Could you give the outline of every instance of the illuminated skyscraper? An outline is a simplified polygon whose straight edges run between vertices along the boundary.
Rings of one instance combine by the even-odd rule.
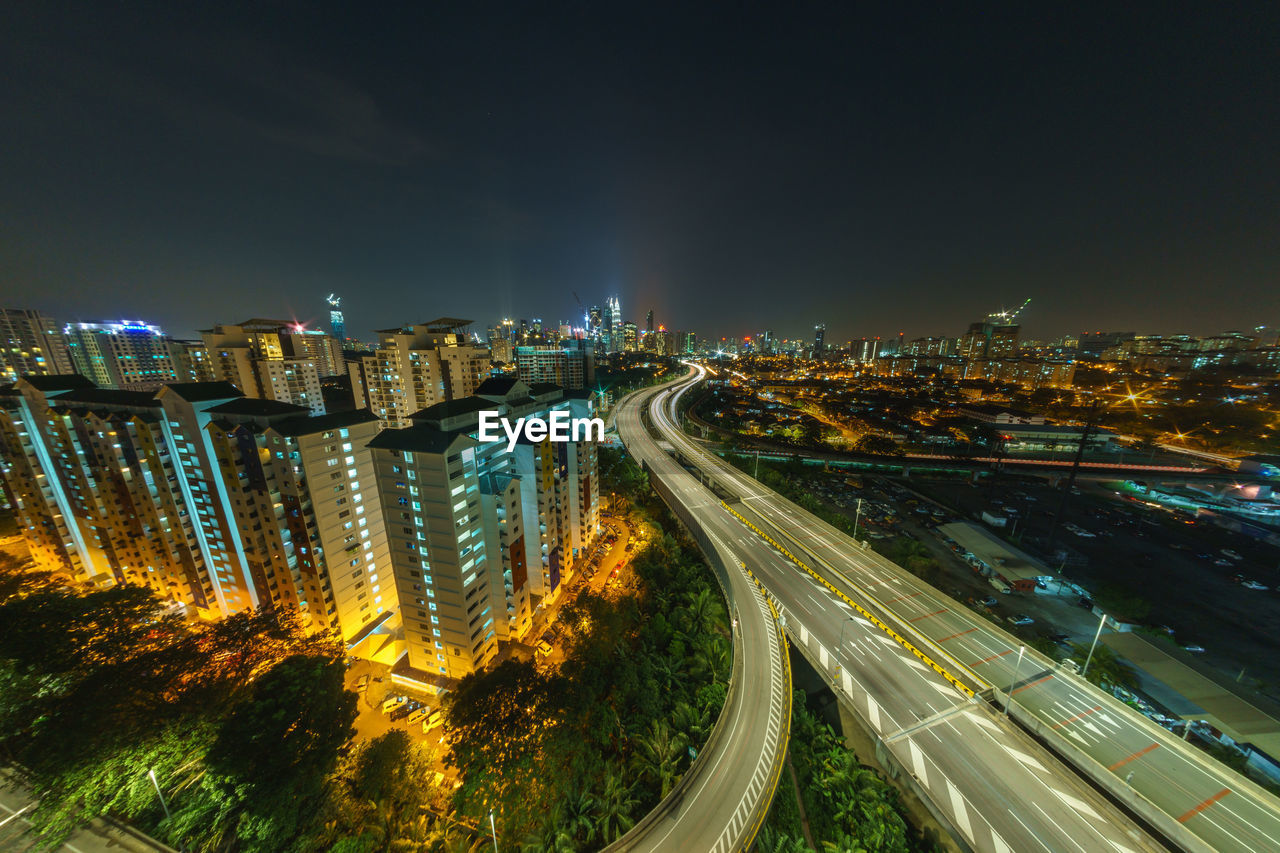
[[[337,297],[331,293],[326,299],[331,308],[330,313],[330,321],[331,331],[334,337],[338,340],[339,344],[345,346],[345,324],[343,312],[340,309],[341,297]]]
[[[612,309],[612,325],[611,332],[615,351],[620,350],[623,342],[623,319],[619,300],[617,296],[610,298],[610,302]]]
[[[819,361],[823,360],[824,354],[825,324],[815,324],[814,331],[813,359]]]

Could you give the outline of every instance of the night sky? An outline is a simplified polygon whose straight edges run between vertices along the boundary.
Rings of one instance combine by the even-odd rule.
[[[1048,338],[1079,329],[1203,333],[1280,322],[1280,4],[1113,4],[1104,12],[1034,3],[976,12],[883,4],[858,12],[843,4],[706,4],[442,4],[393,18],[360,5],[208,4],[204,11],[94,3],[79,8],[46,2],[9,4],[0,47],[0,305],[41,308],[65,319],[144,318],[175,334],[255,316],[321,320],[327,292],[344,295],[351,334],[447,315],[476,319],[479,329],[503,317],[579,318],[574,290],[588,306],[617,292],[627,317],[642,325],[650,306],[661,324],[718,336],[772,330],[806,337],[823,320],[831,343],[865,335],[956,335],[984,313],[1034,298],[1023,317],[1024,337]]]

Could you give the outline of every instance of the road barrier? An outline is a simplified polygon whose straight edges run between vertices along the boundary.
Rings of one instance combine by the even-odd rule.
[[[736,511],[722,500],[721,505],[743,524],[771,545],[870,622],[910,652],[917,658],[932,669],[963,694],[971,698],[975,697],[975,691],[944,668],[888,625],[850,598],[783,546]]]

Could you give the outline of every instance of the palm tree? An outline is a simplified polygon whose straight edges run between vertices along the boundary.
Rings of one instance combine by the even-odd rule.
[[[596,800],[587,790],[560,803],[562,807],[559,811],[559,828],[575,841],[590,842],[595,838],[596,827],[594,817],[596,806]]]
[[[693,652],[690,670],[691,674],[700,678],[713,679],[726,676],[731,665],[731,657],[728,645],[724,638],[714,635],[704,635]]]
[[[690,743],[701,743],[706,735],[708,726],[707,714],[686,702],[679,701],[672,714],[672,724],[676,730],[683,734]]]
[[[777,832],[770,826],[765,826],[761,830],[754,847],[758,853],[809,853],[810,849],[803,839],[790,836]]]
[[[685,611],[688,621],[688,631],[689,635],[708,633],[714,630],[723,613],[723,608],[711,590],[705,587],[685,597]]]
[[[827,853],[868,853],[867,849],[859,841],[841,833],[835,841],[827,840],[822,840],[823,850]]]
[[[635,759],[639,770],[659,785],[661,798],[670,793],[676,779],[679,762],[685,746],[684,737],[678,733],[673,732],[667,721],[650,721],[648,731],[638,740]]]
[[[601,842],[607,845],[612,843],[622,836],[634,826],[635,821],[631,816],[631,811],[638,803],[638,799],[634,796],[632,787],[624,784],[619,776],[610,774],[605,779],[604,791],[597,800],[596,821],[597,835]]]

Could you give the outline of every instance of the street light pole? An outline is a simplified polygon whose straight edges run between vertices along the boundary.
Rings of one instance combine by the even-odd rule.
[[[857,536],[857,531],[860,518],[861,507],[863,502],[863,498],[858,498],[855,517],[855,522],[853,530],[853,537],[856,542]]]
[[[1089,651],[1086,661],[1082,670],[1081,675],[1083,677],[1087,674],[1087,670],[1099,639],[1102,630],[1105,624],[1106,616],[1104,612],[1100,619],[1099,624]]]
[[[498,853],[498,845],[496,833],[496,828],[494,820],[494,813],[493,809],[490,809],[489,814],[489,818],[491,826],[491,831],[494,848],[495,853]]]
[[[166,802],[158,782],[154,769],[150,768],[148,771],[148,775],[154,786],[166,816],[166,820],[171,822],[172,818]]]
[[[29,804],[14,812],[7,817],[0,821],[0,827],[2,827],[19,817],[31,808],[33,804]]]
[[[758,472],[759,458],[760,452],[758,449],[755,454],[755,462],[753,478],[758,479]]]
[[[1009,707],[1012,701],[1012,696],[1015,684],[1020,676],[1020,668],[1025,650],[1025,645],[1020,647],[1018,660],[1015,669],[1013,680],[1011,681],[1006,701],[1005,714],[1007,718],[1009,712]]]

